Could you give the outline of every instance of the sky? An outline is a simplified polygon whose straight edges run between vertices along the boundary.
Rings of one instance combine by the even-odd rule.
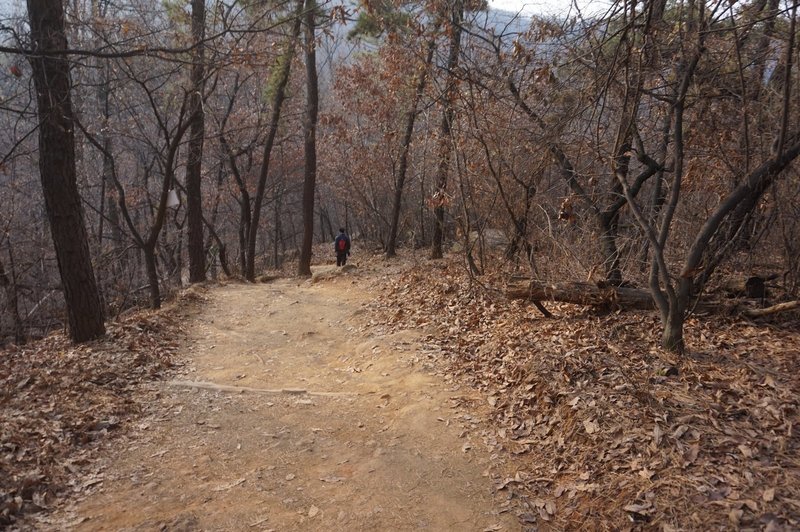
[[[572,5],[572,0],[489,0],[489,4],[493,8],[526,15],[540,14],[551,15],[565,15],[569,12]],[[610,2],[607,0],[576,0],[584,16],[603,12]]]

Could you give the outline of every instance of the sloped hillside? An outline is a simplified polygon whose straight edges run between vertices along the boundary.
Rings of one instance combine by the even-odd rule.
[[[484,439],[490,450],[509,459],[511,474],[496,487],[522,499],[529,510],[524,520],[545,529],[618,529],[706,530],[734,528],[789,531],[800,527],[800,440],[797,434],[798,415],[800,338],[798,314],[782,316],[780,322],[753,322],[716,316],[690,319],[687,327],[688,353],[681,359],[658,348],[659,324],[656,314],[645,312],[598,313],[571,305],[549,306],[556,318],[544,319],[533,306],[508,300],[488,286],[502,286],[502,277],[470,279],[460,262],[422,263],[388,282],[379,306],[384,324],[397,329],[425,327],[430,333],[426,340],[438,348],[431,356],[444,378],[466,381],[481,391],[492,408],[496,431]]]

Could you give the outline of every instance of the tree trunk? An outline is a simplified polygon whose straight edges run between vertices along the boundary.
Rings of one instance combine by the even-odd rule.
[[[189,274],[189,283],[205,282],[205,250],[203,232],[201,183],[204,136],[204,120],[203,99],[205,70],[204,66],[205,0],[191,0],[192,34],[194,47],[191,71],[192,92],[189,106],[191,123],[186,173],[187,211]]]
[[[526,188],[525,195],[524,210],[521,219],[514,215],[513,211],[509,207],[509,212],[515,229],[515,233],[506,251],[505,256],[510,259],[515,258],[520,250],[524,250],[527,261],[532,264],[533,254],[533,249],[527,235],[529,222],[532,199],[535,193],[535,187],[529,183]]]
[[[157,269],[155,247],[145,247],[143,249],[146,269],[149,286],[149,292],[150,296],[151,308],[156,309],[160,308],[161,299],[160,298],[159,279]]]
[[[416,119],[419,112],[418,107],[424,93],[428,72],[432,63],[435,46],[435,38],[431,38],[427,46],[427,54],[423,71],[419,74],[416,85],[414,97],[406,117],[406,125],[401,145],[401,152],[395,184],[390,230],[386,248],[386,257],[396,257],[396,245],[402,201],[403,191],[406,178],[410,148]]]
[[[675,283],[669,272],[664,252],[674,217],[678,207],[681,189],[684,179],[684,106],[687,93],[699,62],[704,52],[703,40],[701,31],[696,48],[689,59],[679,61],[675,71],[680,82],[676,87],[671,112],[673,123],[673,177],[670,190],[663,208],[661,221],[657,233],[652,226],[648,226],[630,195],[630,190],[625,187],[631,209],[642,227],[650,233],[653,254],[649,279],[650,292],[660,312],[663,327],[662,338],[662,346],[671,351],[682,354],[685,348],[683,336],[683,326],[692,290],[692,276],[684,272]]]
[[[456,79],[455,70],[458,66],[461,40],[461,22],[463,18],[463,0],[455,0],[450,9],[450,49],[447,64],[446,83],[443,96],[443,113],[440,127],[439,150],[439,160],[436,177],[436,192],[434,198],[434,213],[435,217],[434,230],[432,240],[431,259],[441,259],[443,255],[444,221],[446,198],[446,192],[452,145],[451,137],[452,123],[455,115],[454,108],[454,102],[456,95]]]
[[[158,276],[155,268],[156,252],[158,241],[166,222],[167,208],[167,200],[170,187],[175,181],[175,163],[178,149],[184,136],[191,124],[190,120],[183,121],[185,108],[181,108],[179,124],[171,140],[167,134],[167,153],[163,163],[163,169],[164,173],[158,202],[155,206],[155,217],[147,238],[141,245],[146,255],[146,260],[151,291],[151,306],[155,309],[160,307],[160,293],[158,289]],[[180,270],[177,275],[180,277]]]
[[[758,10],[756,15],[763,20],[763,30],[753,57],[757,67],[753,70],[753,76],[749,85],[753,92],[750,98],[755,101],[760,100],[765,82],[765,74],[768,64],[772,57],[770,53],[770,45],[774,37],[776,21],[779,5],[779,0],[769,0],[762,5],[762,9]],[[766,12],[763,11],[766,6]],[[746,35],[751,34],[748,31]]]
[[[211,247],[211,239],[216,241],[218,249],[220,265],[225,275],[229,278],[232,276],[228,262],[227,255],[226,246],[214,228],[212,223],[205,220],[205,218],[202,220],[209,230],[210,236],[209,242],[206,246],[207,249]],[[216,274],[214,274],[214,278],[216,279]]]
[[[682,305],[671,305],[667,318],[663,325],[662,339],[661,346],[668,350],[676,353],[683,354],[685,349],[685,344],[683,336],[683,328],[685,320],[685,313]]]
[[[26,340],[23,326],[19,311],[17,288],[14,277],[13,259],[11,266],[12,274],[11,279],[6,272],[1,260],[0,263],[0,285],[5,289],[8,305],[8,309],[11,316],[14,330],[14,340],[17,345],[24,344]],[[12,257],[11,251],[9,242],[9,256]]]
[[[98,96],[103,112],[103,118],[104,126],[100,135],[100,141],[103,147],[103,163],[102,177],[104,185],[108,182],[109,188],[104,187],[105,193],[101,200],[106,206],[111,235],[111,249],[115,259],[110,265],[110,271],[106,273],[106,278],[115,278],[123,273],[128,265],[127,255],[122,245],[123,239],[119,210],[115,196],[113,192],[115,178],[114,174],[115,164],[112,153],[113,147],[113,141],[108,125],[111,111],[109,97],[109,84],[108,73],[109,67],[104,64],[99,66],[101,78],[98,84]],[[102,242],[103,237],[101,233],[98,238]]]
[[[272,99],[272,108],[268,133],[264,148],[258,184],[254,199],[252,215],[247,238],[247,245],[245,278],[251,282],[255,282],[255,254],[257,234],[268,173],[271,155],[277,133],[282,107],[285,100],[288,81],[297,40],[300,32],[302,20],[301,15],[305,0],[297,0],[297,4],[292,32],[288,39],[287,49],[281,57]]]
[[[303,239],[298,267],[298,276],[311,276],[311,270],[310,266],[312,255],[316,173],[317,168],[316,155],[316,130],[318,111],[318,83],[316,65],[315,21],[316,11],[316,0],[306,0],[306,27],[305,31],[306,51],[306,71],[307,93],[306,114],[304,124],[304,180],[302,205],[303,213]]]
[[[246,277],[248,265],[247,256],[247,237],[248,231],[244,224],[243,217],[240,217],[240,221],[238,230],[239,244],[239,252],[238,256],[239,262],[239,266],[241,274]]]
[[[600,234],[601,246],[604,262],[604,267],[606,274],[606,279],[611,285],[618,286],[622,283],[622,274],[620,266],[619,251],[617,245],[618,210],[615,213],[609,216],[602,214],[598,216]]]
[[[212,263],[210,271],[212,280],[216,281],[218,278],[217,263],[217,257],[219,260],[219,265],[229,279],[231,275],[227,261],[226,246],[217,233],[215,229],[219,215],[219,211],[222,187],[226,176],[224,150],[221,150],[220,162],[217,166],[217,179],[212,204],[210,220],[203,216],[203,220],[204,226],[208,228],[209,236],[205,244],[205,255],[211,257]],[[217,242],[217,247],[215,251],[213,242]]]
[[[71,85],[68,59],[64,56],[44,56],[48,50],[63,50],[67,48],[62,3],[56,0],[27,0],[32,47],[36,53],[30,59],[37,96],[39,122],[39,168],[47,213],[64,291],[70,336],[74,342],[82,342],[102,336],[105,332],[101,300],[92,266],[80,197],[77,186],[73,114],[70,96]]]
[[[280,219],[282,191],[276,194],[274,209],[274,225],[273,248],[273,263],[275,269],[280,269],[281,263],[279,253],[279,245],[281,234],[281,226]]]
[[[251,200],[246,186],[236,163],[236,157],[230,148],[224,134],[220,134],[220,141],[227,155],[230,168],[239,189],[240,196],[237,200],[239,204],[240,212],[238,227],[238,236],[239,248],[238,256],[239,270],[243,276],[246,276],[248,265],[248,237],[250,233],[252,225],[251,212]]]

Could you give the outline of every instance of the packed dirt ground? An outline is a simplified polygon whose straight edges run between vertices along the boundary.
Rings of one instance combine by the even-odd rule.
[[[656,347],[658,320],[652,313],[599,313],[575,306],[548,304],[556,319],[544,319],[535,308],[501,297],[502,275],[472,279],[458,261],[385,261],[372,257],[345,271],[318,265],[311,280],[284,277],[253,285],[234,282],[189,288],[175,304],[158,313],[138,312],[113,323],[106,340],[74,348],[57,334],[32,347],[7,350],[3,378],[2,480],[0,507],[7,527],[22,530],[551,530],[617,529],[694,530],[793,530],[800,527],[800,440],[797,436],[800,340],[795,313],[762,323],[715,315],[691,319],[686,327],[690,353],[680,359]]]
[[[425,350],[416,331],[389,333],[368,323],[373,276],[383,272],[335,271],[330,267],[319,267],[313,281],[286,278],[253,285],[234,283],[193,292],[192,305],[182,307],[185,337],[175,357],[186,364],[166,381],[146,385],[146,415],[134,422],[79,485],[75,500],[51,513],[33,515],[18,528],[93,530],[406,530],[514,530],[520,528],[504,494],[495,492],[493,457],[475,439],[482,429],[481,413],[459,407],[477,397],[476,392],[443,382],[418,363]]]

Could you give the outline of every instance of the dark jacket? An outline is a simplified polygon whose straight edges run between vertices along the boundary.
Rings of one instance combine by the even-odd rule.
[[[351,243],[350,239],[348,235],[344,233],[340,233],[336,238],[334,242],[334,249],[336,254],[345,253],[349,253],[350,251]],[[343,239],[345,243],[344,246],[344,250],[340,249],[340,243]]]

